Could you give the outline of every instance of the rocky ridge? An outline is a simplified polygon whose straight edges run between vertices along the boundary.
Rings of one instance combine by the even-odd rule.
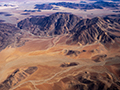
[[[120,22],[119,24],[120,17],[118,17],[114,18],[114,19],[107,16],[102,18],[103,17],[97,17],[90,19],[82,19],[72,14],[64,13],[56,13],[49,16],[50,17],[38,18],[39,17],[33,18],[28,18],[19,22],[18,25],[18,26],[20,29],[24,29],[29,31],[33,34],[39,36],[51,36],[65,34],[69,34],[70,36],[66,43],[69,44],[75,44],[79,43],[81,45],[91,44],[97,41],[98,42],[104,43],[108,42],[109,43],[113,43],[115,39],[115,38],[119,38],[120,36],[115,35],[115,33],[120,33]]]
[[[90,44],[96,41],[98,41],[102,43],[110,42],[114,42],[114,40],[116,37],[120,37],[120,36],[117,36],[112,33],[112,32],[116,32],[120,33],[119,31],[120,27],[120,24],[114,20],[113,19],[104,17],[105,18],[96,17],[92,19],[88,19],[82,20],[71,30],[72,36],[72,38],[71,36],[72,40],[70,39],[68,42],[71,43],[74,41],[77,43],[78,42],[83,45],[88,44]]]
[[[91,44],[95,42],[108,43],[114,43],[116,38],[119,38],[120,36],[120,15],[110,15],[103,17],[97,17],[90,19],[82,19],[73,14],[67,13],[58,12],[47,17],[43,16],[44,17],[35,17],[27,18],[23,20],[18,23],[17,27],[14,25],[6,23],[0,23],[0,50],[4,49],[5,48],[11,44],[16,42],[16,39],[18,43],[19,43],[21,35],[25,34],[22,32],[29,32],[34,35],[37,36],[54,36],[64,34],[69,34],[69,38],[67,39],[66,44],[77,44],[82,45]],[[23,45],[22,43],[21,45],[17,45],[19,46]]]
[[[60,13],[57,13],[53,14],[48,17],[43,18],[39,17],[30,18],[30,19],[28,18],[19,22],[18,25],[18,26],[20,29],[24,29],[29,31],[33,34],[39,36],[52,35],[50,36],[54,35],[58,35],[62,34],[69,33],[69,30],[73,29],[76,24],[80,21],[80,20],[81,19],[76,16],[72,14],[59,12]]]
[[[30,67],[23,69],[19,69],[15,70],[12,74],[7,77],[7,79],[0,84],[0,90],[8,90],[13,87],[17,85],[18,83],[26,78],[32,74],[37,70],[37,67]]]
[[[15,36],[17,33],[20,34],[20,29],[15,26],[15,25],[7,23],[0,23],[0,51],[5,48],[9,45],[15,42]]]
[[[58,82],[60,87],[61,87],[62,90],[63,90],[63,86],[61,85],[64,85],[59,83],[62,83],[67,84],[64,86],[68,86],[64,89],[67,90],[119,90],[120,86],[116,83],[120,83],[118,81],[114,81],[116,80],[111,75],[107,73],[103,73],[89,72],[82,72],[77,75],[72,77],[73,76],[67,77],[62,79]]]

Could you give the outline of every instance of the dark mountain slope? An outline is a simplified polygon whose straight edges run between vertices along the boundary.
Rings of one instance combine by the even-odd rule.
[[[19,22],[18,25],[18,26],[20,29],[24,29],[29,31],[35,35],[57,35],[64,34],[69,32],[69,30],[73,29],[76,24],[80,21],[80,20],[81,19],[76,16],[71,14],[65,13],[56,13],[54,14],[53,14],[48,17],[43,18],[39,17],[30,18],[30,19],[28,18]]]
[[[110,42],[114,42],[114,40],[117,36],[119,38],[120,36],[118,36],[114,34],[116,33],[120,35],[120,27],[119,20],[117,21],[116,19],[112,19],[107,17],[102,18],[98,17],[94,17],[96,18],[90,19],[81,20],[71,31],[72,35],[70,39],[66,42],[70,44],[71,43],[76,42],[76,43],[78,42],[84,45],[86,44],[90,44],[96,41],[98,41],[102,43]]]
[[[6,23],[0,23],[0,51],[5,48],[9,45],[15,41],[15,34],[20,32],[20,28],[19,30],[16,26],[15,28],[15,25],[10,24]]]
[[[76,16],[71,14],[65,13],[57,13],[53,14],[48,17],[41,18],[41,17],[28,18],[18,23],[18,27],[21,29],[24,29],[30,31],[32,34],[40,36],[44,36],[51,35],[49,36],[64,34],[68,33],[70,34],[70,38],[68,39],[66,43],[69,44],[78,43],[78,42],[83,45],[88,44],[90,44],[96,41],[103,43],[110,42],[110,43],[115,41],[113,40],[117,37],[118,39],[120,36],[120,19],[119,15],[112,17],[114,15],[110,16],[107,16],[102,18],[100,17],[96,17],[92,19],[84,19],[82,20]]]

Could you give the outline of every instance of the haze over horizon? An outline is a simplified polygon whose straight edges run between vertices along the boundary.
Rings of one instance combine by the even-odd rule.
[[[0,2],[13,2],[11,1],[18,2],[55,2],[58,1],[56,2],[61,1],[76,1],[74,2],[79,1],[81,0],[0,0]],[[85,0],[83,0],[83,1],[84,1]]]

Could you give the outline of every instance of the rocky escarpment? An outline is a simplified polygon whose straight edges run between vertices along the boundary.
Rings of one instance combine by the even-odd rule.
[[[29,67],[25,69],[18,69],[14,71],[11,75],[7,77],[7,79],[0,84],[0,90],[8,90],[13,87],[15,86],[21,81],[25,79],[32,74],[37,70],[37,67]]]
[[[118,38],[120,37],[119,32],[120,34],[120,18],[118,14],[118,17],[112,18],[108,16],[101,18],[103,17],[97,17],[90,19],[82,19],[82,20],[78,17],[72,14],[64,13],[56,13],[54,14],[53,14],[48,17],[40,17],[28,18],[19,22],[18,25],[18,26],[20,29],[24,29],[29,31],[33,34],[39,36],[44,36],[51,35],[49,36],[64,34],[68,33],[70,34],[70,38],[68,39],[66,43],[69,44],[78,44],[82,45],[91,44],[97,41],[98,42],[105,43],[110,42],[108,43],[113,43],[116,37]]]
[[[0,51],[4,49],[8,46],[17,47],[23,46],[24,45],[26,41],[29,41],[25,39],[24,40],[20,40],[23,38],[31,36],[30,35],[28,32],[20,30],[17,26],[16,28],[16,25],[8,23],[0,23]]]
[[[72,35],[70,39],[67,42],[68,44],[75,43],[75,42],[83,45],[88,44],[90,44],[96,41],[103,43],[109,42],[111,42],[109,43],[114,42],[114,40],[117,36],[118,38],[120,37],[118,34],[118,36],[114,33],[120,33],[119,30],[120,30],[120,26],[119,22],[118,22],[114,19],[106,17],[102,18],[98,17],[96,17],[92,19],[85,19],[80,21],[71,31]]]
[[[12,43],[15,42],[15,34],[18,33],[20,34],[20,29],[15,26],[16,25],[5,23],[0,23],[0,51],[5,48]]]
[[[47,35],[58,35],[62,34],[69,33],[69,30],[73,29],[76,24],[80,21],[80,20],[81,19],[76,16],[71,14],[65,13],[56,13],[54,14],[53,14],[48,17],[43,18],[39,17],[30,18],[30,19],[28,18],[19,22],[18,25],[18,26],[20,29],[24,29],[30,31],[32,34],[37,35],[42,35],[40,36]]]

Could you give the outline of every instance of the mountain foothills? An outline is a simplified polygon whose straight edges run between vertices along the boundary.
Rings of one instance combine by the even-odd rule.
[[[107,15],[103,17],[98,17],[83,19],[73,14],[69,13],[58,12],[47,16],[35,16],[27,18],[18,22],[17,26],[8,23],[4,23],[0,22],[0,60],[0,90],[120,90],[120,14]]]
[[[22,36],[23,38],[24,34],[22,30],[21,30],[17,27],[15,27],[17,26],[9,23],[0,23],[0,51],[4,49],[8,46],[17,47],[21,46],[27,41],[25,40],[20,41],[22,40],[20,40],[21,38]]]

